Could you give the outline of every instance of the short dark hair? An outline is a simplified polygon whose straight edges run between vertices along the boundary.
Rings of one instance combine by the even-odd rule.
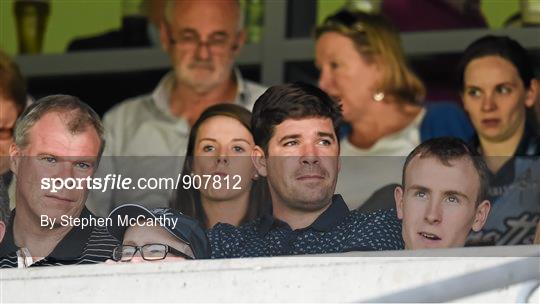
[[[480,179],[480,184],[476,201],[477,205],[487,199],[489,184],[489,171],[484,160],[476,150],[468,145],[461,139],[453,137],[442,137],[438,138],[434,138],[426,141],[417,146],[407,157],[403,167],[402,180],[402,185],[405,189],[405,183],[406,169],[413,158],[418,155],[422,158],[436,157],[444,166],[451,166],[450,161],[465,158],[470,159]]]
[[[254,105],[251,123],[255,144],[261,147],[267,154],[268,150],[268,143],[273,135],[275,127],[287,119],[299,119],[311,117],[317,117],[328,118],[332,120],[335,133],[338,135],[339,130],[342,120],[341,108],[339,104],[334,101],[323,91],[317,87],[312,85],[300,82],[294,82],[270,87],[258,98]]]
[[[486,35],[475,41],[468,46],[462,56],[458,68],[458,84],[461,91],[463,91],[464,85],[464,75],[466,67],[472,60],[486,56],[499,56],[507,60],[513,64],[517,71],[523,83],[525,88],[529,88],[534,75],[532,60],[526,49],[525,49],[516,41],[506,36],[502,36]]]

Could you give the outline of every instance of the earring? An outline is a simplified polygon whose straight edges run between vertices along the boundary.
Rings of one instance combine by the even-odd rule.
[[[373,97],[372,97],[374,101],[379,102],[381,102],[385,97],[384,93],[381,91],[377,91],[379,92],[374,93]]]
[[[259,177],[258,173],[256,173],[254,174],[252,179],[254,180],[258,180],[259,178]]]

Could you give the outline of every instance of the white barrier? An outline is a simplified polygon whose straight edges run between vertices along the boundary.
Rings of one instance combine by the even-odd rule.
[[[521,246],[517,247],[492,247],[426,251],[374,252],[351,253],[328,256],[307,256],[191,261],[172,263],[70,266],[49,268],[9,269],[0,269],[0,302],[197,302],[352,302],[366,300],[436,282],[513,262],[524,257],[533,258],[540,270],[540,246]],[[522,285],[513,285],[459,300],[471,302],[517,302]],[[538,301],[538,294],[534,294],[533,301]],[[475,284],[463,283],[464,288]]]

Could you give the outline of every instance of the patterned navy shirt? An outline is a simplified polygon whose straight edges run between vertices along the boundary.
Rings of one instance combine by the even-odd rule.
[[[30,267],[43,266],[52,266],[88,264],[93,264],[103,262],[112,257],[113,249],[120,243],[114,237],[110,235],[106,227],[102,226],[87,226],[83,228],[74,226],[56,246],[50,254],[44,258],[31,264]],[[19,248],[15,245],[13,227],[13,222],[15,215],[15,210],[13,210],[6,234],[0,246],[0,268],[15,268],[19,266],[19,258],[17,252]],[[80,218],[98,218],[85,207],[81,213]]]
[[[331,205],[309,226],[302,229],[292,230],[290,226],[284,222],[267,215],[238,227],[227,224],[219,223],[207,232],[212,248],[212,258],[228,258],[290,255],[309,254],[334,253],[354,251],[398,250],[404,248],[401,232],[401,224],[397,218],[395,210],[380,210],[375,212],[364,214],[357,211],[350,211],[340,195],[334,195]]]

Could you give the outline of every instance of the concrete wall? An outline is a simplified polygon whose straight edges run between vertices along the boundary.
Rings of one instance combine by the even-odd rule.
[[[0,269],[0,302],[167,302],[355,302],[422,285],[515,261],[524,257],[539,259],[540,250],[539,246],[516,247],[478,248],[413,252],[377,252],[351,253],[328,256],[308,256],[192,261],[168,263],[74,266],[66,267],[21,269]],[[515,302],[523,288],[521,284],[458,300],[468,302]],[[532,300],[539,302],[537,292]]]

